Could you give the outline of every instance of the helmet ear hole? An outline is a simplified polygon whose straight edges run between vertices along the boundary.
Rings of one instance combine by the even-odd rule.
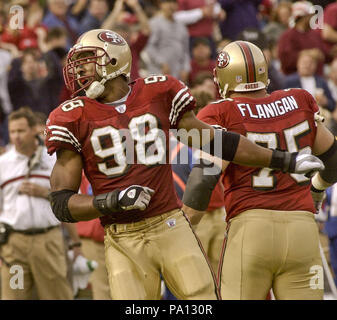
[[[111,65],[115,66],[117,64],[117,60],[114,58],[113,57],[110,61]]]

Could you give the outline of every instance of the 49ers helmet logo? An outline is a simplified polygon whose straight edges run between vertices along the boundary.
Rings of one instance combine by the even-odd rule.
[[[114,32],[110,31],[103,31],[98,34],[98,38],[103,41],[106,42],[116,45],[125,45],[125,42],[123,38]]]
[[[222,52],[218,55],[217,62],[217,67],[220,68],[224,68],[229,64],[230,58],[227,52]]]

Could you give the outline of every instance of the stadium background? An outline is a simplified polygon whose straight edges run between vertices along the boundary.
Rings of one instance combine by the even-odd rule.
[[[268,91],[272,91],[304,84],[299,79],[303,71],[297,70],[299,57],[312,68],[308,71],[316,80],[316,88],[308,86],[308,90],[315,96],[326,119],[326,124],[337,136],[337,35],[323,31],[332,29],[337,34],[337,1],[312,1],[313,5],[320,6],[324,11],[322,29],[310,29],[297,35],[299,42],[294,44],[294,38],[290,35],[296,22],[301,18],[309,14],[309,4],[305,3],[292,11],[293,1],[263,0],[177,0],[176,11],[166,4],[175,1],[146,0],[5,0],[0,2],[0,144],[1,152],[6,152],[10,147],[7,130],[7,117],[9,113],[22,107],[30,107],[40,120],[42,126],[49,113],[62,102],[70,98],[69,93],[64,85],[62,71],[68,49],[72,46],[79,35],[91,29],[104,28],[115,30],[125,37],[133,52],[133,62],[131,78],[144,77],[152,73],[170,73],[186,83],[191,89],[200,108],[219,97],[213,81],[213,70],[217,54],[228,42],[236,40],[246,40],[255,43],[263,50],[268,61],[271,82]],[[318,219],[318,226],[321,231],[321,241],[325,254],[329,260],[329,239],[325,233],[326,212],[322,212],[322,219]],[[187,35],[173,36],[172,31],[175,24],[183,25]],[[83,294],[83,298],[91,298],[90,285]],[[84,229],[79,228],[79,233],[84,237],[90,237],[82,233]],[[21,12],[24,19],[22,25],[19,19]],[[167,17],[172,17],[171,23],[166,24]],[[164,51],[169,46],[173,51]],[[327,286],[327,299],[330,290]],[[68,241],[66,232],[64,241]],[[169,26],[166,30],[161,26]],[[161,15],[164,10],[165,18]]]

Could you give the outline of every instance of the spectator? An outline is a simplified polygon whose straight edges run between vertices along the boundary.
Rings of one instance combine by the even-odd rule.
[[[281,64],[282,71],[286,75],[296,72],[296,66],[299,53],[305,49],[314,49],[315,53],[321,60],[318,64],[317,74],[322,75],[323,73],[323,67],[324,61],[327,57],[325,54],[324,44],[319,34],[314,30],[310,28],[310,21],[312,17],[312,12],[313,8],[310,2],[306,1],[297,1],[292,6],[292,15],[291,20],[293,21],[294,27],[287,30],[281,35],[278,46],[278,54]]]
[[[40,112],[34,112],[34,116],[36,121],[35,129],[36,127],[36,134],[40,137],[42,142],[44,142],[44,132],[46,124],[47,118],[47,117],[44,113]]]
[[[323,28],[320,32],[325,44],[327,52],[333,57],[337,57],[337,1],[335,1],[335,2],[328,5],[324,10],[324,23]]]
[[[57,48],[61,48],[66,49],[67,43],[67,33],[65,29],[61,27],[53,27],[48,29],[48,32],[46,38],[46,47],[47,51],[56,49]]]
[[[193,44],[192,51],[191,67],[191,71],[189,75],[189,83],[192,84],[200,72],[208,72],[212,74],[215,67],[215,60],[211,59],[211,50],[210,41],[206,38],[196,38]]]
[[[22,7],[24,11],[24,24],[23,29],[12,29],[9,24],[11,17],[12,16],[8,16],[7,22],[1,35],[0,39],[3,44],[4,48],[9,49],[13,52],[15,52],[15,48],[10,48],[10,45],[15,46],[19,50],[24,50],[27,46],[27,42],[33,42],[37,44],[42,45],[45,38],[46,32],[45,28],[41,24],[43,13],[43,11],[38,2],[33,0],[34,1],[24,0],[13,0],[10,5],[18,5]]]
[[[80,33],[80,27],[78,22],[75,17],[72,16],[69,12],[69,6],[67,0],[47,0],[48,10],[43,20],[43,24],[48,28],[55,27],[61,27],[66,29],[68,38],[67,39],[67,50],[69,50],[71,46],[75,43]]]
[[[337,102],[337,58],[335,58],[331,64],[330,67],[329,77],[328,84],[330,91],[335,101]],[[337,105],[334,111],[333,111],[330,123],[330,129],[337,137]]]
[[[190,38],[190,47],[193,48],[195,39],[197,39],[201,37],[205,37],[209,40],[212,53],[212,58],[214,59],[216,55],[216,48],[215,43],[213,38],[215,22],[219,19],[221,20],[225,19],[226,14],[217,1],[213,0],[209,1],[203,0],[178,0],[178,11],[174,15],[174,19],[182,23],[187,26],[189,32]]]
[[[33,284],[37,289],[39,299],[73,299],[72,291],[67,278],[67,268],[64,244],[60,224],[53,214],[49,205],[48,196],[50,186],[49,178],[55,159],[48,156],[45,147],[38,144],[36,140],[35,118],[32,111],[21,109],[9,114],[9,133],[11,141],[14,147],[0,157],[0,173],[1,195],[0,222],[4,224],[8,236],[5,243],[1,245],[3,262],[1,269],[1,299],[31,299]],[[23,280],[22,287],[14,291],[10,286],[12,276],[10,268],[14,264],[23,268]]]
[[[263,31],[269,41],[277,42],[284,31],[288,29],[289,20],[291,16],[292,12],[292,6],[291,2],[287,1],[282,1],[274,8],[271,14],[271,20],[263,29]]]
[[[6,144],[5,139],[4,132],[5,114],[3,110],[2,101],[0,98],[0,125],[1,129],[0,134],[0,155],[2,154],[5,149],[4,148]]]
[[[169,74],[185,82],[188,82],[188,75],[190,71],[189,38],[188,30],[183,24],[174,20],[173,16],[177,9],[177,4],[175,0],[160,0],[160,13],[150,20],[151,34],[146,50],[150,60],[147,63],[147,68],[149,73],[158,74]]]
[[[223,39],[217,43],[217,55],[221,52],[224,47],[232,41],[230,40],[225,38]]]
[[[85,11],[84,16],[81,20],[80,23],[80,27],[81,33],[83,33],[92,29],[96,29],[100,28],[103,22],[107,16],[108,14],[109,9],[107,0],[89,0],[88,10]]]
[[[224,10],[226,11],[226,19],[219,24],[221,29],[222,37],[232,40],[235,40],[241,31],[247,28],[255,28],[260,29],[260,25],[259,21],[257,17],[258,13],[258,8],[262,1],[263,0],[218,0]]]
[[[13,61],[11,71],[10,69],[8,80],[8,87],[10,96],[14,110],[15,110],[23,106],[27,106],[35,111],[39,111],[48,115],[55,106],[53,106],[50,93],[48,92],[47,79],[48,72],[46,64],[37,48],[28,48],[23,52],[23,56],[20,60]]]
[[[9,94],[8,89],[8,70],[12,60],[11,54],[6,50],[0,49],[0,62],[1,60],[0,69],[0,94],[1,108],[2,118],[0,121],[0,145],[4,145],[8,143],[8,134],[6,118],[8,114],[12,111],[12,105]]]
[[[114,8],[112,11],[102,24],[102,28],[116,31],[127,41],[130,47],[132,56],[132,60],[131,73],[130,77],[131,81],[136,80],[139,76],[139,62],[141,53],[147,44],[150,33],[150,27],[148,19],[143,9],[137,0],[116,0]],[[123,15],[123,8],[124,4],[127,4],[129,8],[133,11],[134,15],[126,14]],[[123,20],[119,20],[121,16]]]
[[[259,47],[262,50],[268,64],[268,73],[270,81],[267,90],[268,93],[285,88],[285,78],[283,74],[276,68],[272,54],[271,50],[266,37],[259,29],[250,28],[245,30],[239,34],[238,39],[239,40],[247,41],[252,43]]]
[[[334,280],[337,287],[337,184],[335,184],[326,190],[326,196],[324,210],[327,215],[327,220],[324,225],[324,230],[328,237],[329,241],[329,251],[331,266],[333,270],[334,276]]]
[[[316,74],[317,66],[317,60],[316,55],[314,50],[310,49],[308,50],[304,50],[299,54],[297,64],[297,73],[291,75],[286,78],[286,82],[285,84],[287,88],[303,88],[315,97],[317,103],[320,107],[332,112],[334,111],[336,103],[333,98],[331,94],[330,90],[325,79],[321,77]]]
[[[337,102],[337,58],[335,58],[332,62],[330,66],[329,76],[328,83],[329,88],[335,101]]]
[[[197,96],[195,113],[197,113],[200,109],[201,108],[208,104],[209,102],[214,101],[218,98],[218,90],[214,82],[214,78],[213,73],[207,72],[200,72],[195,78],[192,84],[192,93]]]
[[[65,29],[58,27],[49,28],[46,40],[46,44],[47,52],[44,53],[43,58],[46,63],[47,68],[48,72],[48,76],[46,80],[46,86],[49,93],[50,103],[51,110],[61,103],[60,99],[60,95],[62,90],[64,86],[63,75],[62,69],[66,58],[67,53],[66,49],[67,41],[67,34]]]

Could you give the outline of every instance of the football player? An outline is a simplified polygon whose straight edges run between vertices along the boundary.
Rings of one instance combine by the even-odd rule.
[[[223,99],[208,105],[198,113],[198,118],[207,123],[244,135],[253,142],[270,148],[297,152],[314,153],[324,162],[325,169],[314,176],[311,182],[305,175],[284,173],[268,168],[257,169],[232,163],[224,163],[225,174],[223,179],[225,204],[227,215],[227,231],[219,274],[222,299],[265,299],[271,287],[276,299],[323,299],[323,271],[319,248],[319,237],[314,215],[323,197],[323,190],[337,181],[337,140],[323,124],[315,99],[307,91],[300,89],[291,89],[276,91],[269,95],[266,91],[268,84],[268,67],[262,51],[256,46],[248,42],[236,41],[225,46],[219,55],[215,72],[215,78]],[[184,194],[185,213],[196,223],[200,217],[199,212],[206,208],[212,188],[216,183],[219,175],[207,176],[203,175],[206,165],[201,164],[192,170]]]
[[[160,273],[173,294],[180,299],[216,299],[218,294],[213,275],[201,247],[181,209],[181,205],[174,190],[171,167],[168,163],[169,128],[207,130],[211,133],[200,145],[206,145],[211,155],[215,154],[215,130],[210,126],[198,120],[193,113],[195,102],[188,89],[183,83],[169,76],[155,75],[128,83],[131,63],[131,52],[125,40],[118,34],[108,30],[96,29],[83,34],[68,54],[64,72],[65,83],[75,98],[62,104],[51,113],[47,122],[46,143],[50,154],[57,152],[57,160],[52,173],[50,199],[54,214],[62,221],[75,222],[99,217],[106,233],[105,241],[106,259],[112,299],[160,299]],[[218,131],[218,135],[222,137],[222,158],[240,163],[272,168],[301,173],[323,168],[323,164],[313,156],[272,150],[260,147],[238,134]],[[78,194],[82,167],[92,186],[94,196]],[[84,92],[86,96],[75,96]]]

